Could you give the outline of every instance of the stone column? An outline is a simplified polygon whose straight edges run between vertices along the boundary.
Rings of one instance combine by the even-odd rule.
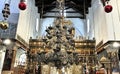
[[[1,74],[4,62],[5,52],[4,50],[6,50],[6,47],[1,45],[0,46],[0,74]]]
[[[12,58],[11,69],[9,70],[14,71],[14,67],[16,54],[18,47],[15,45],[14,44],[12,51],[12,55],[13,53]]]

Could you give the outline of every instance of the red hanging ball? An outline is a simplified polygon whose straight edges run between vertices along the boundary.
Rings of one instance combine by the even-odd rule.
[[[24,2],[20,2],[19,5],[19,9],[24,10],[26,9],[26,4]]]
[[[112,11],[113,7],[110,5],[106,5],[104,8],[105,12],[107,12],[108,13]]]

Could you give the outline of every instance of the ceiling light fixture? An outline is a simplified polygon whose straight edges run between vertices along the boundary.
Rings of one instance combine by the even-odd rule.
[[[113,42],[113,47],[118,48],[116,47],[120,47],[120,44],[117,42]]]
[[[11,44],[11,40],[10,39],[7,39],[3,40],[3,42],[6,46],[7,45]]]

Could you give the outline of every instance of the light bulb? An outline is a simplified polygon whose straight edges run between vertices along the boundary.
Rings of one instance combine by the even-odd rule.
[[[2,42],[6,45],[8,45],[12,42],[11,41],[10,39],[6,39]]]
[[[118,42],[114,42],[113,45],[113,47],[119,47],[120,45]]]

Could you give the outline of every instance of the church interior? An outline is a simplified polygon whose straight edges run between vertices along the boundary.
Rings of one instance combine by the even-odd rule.
[[[120,0],[0,0],[0,74],[120,74],[120,29],[119,31],[120,25]]]

